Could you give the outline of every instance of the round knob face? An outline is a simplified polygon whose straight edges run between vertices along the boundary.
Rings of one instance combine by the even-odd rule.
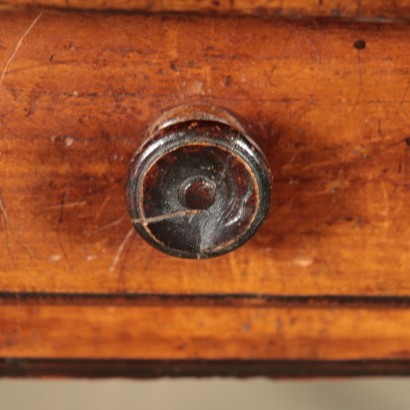
[[[231,117],[223,111],[212,110],[212,116],[204,112],[204,108],[188,109],[189,115],[182,116],[178,115],[155,128],[151,136],[135,155],[130,164],[127,189],[127,200],[129,213],[136,229],[146,240],[159,249],[171,255],[189,258],[206,258],[223,254],[237,248],[252,236],[265,219],[270,204],[271,184],[269,168],[263,155],[253,141],[249,139]]]

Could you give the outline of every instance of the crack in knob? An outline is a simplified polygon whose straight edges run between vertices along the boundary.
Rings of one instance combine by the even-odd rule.
[[[199,106],[178,107],[166,114],[152,128],[146,141],[131,161],[128,172],[127,199],[128,210],[136,230],[153,246],[171,255],[188,258],[208,258],[226,253],[240,246],[252,236],[263,222],[268,212],[271,192],[271,177],[266,159],[256,144],[246,134],[237,120],[224,110],[208,106]]]

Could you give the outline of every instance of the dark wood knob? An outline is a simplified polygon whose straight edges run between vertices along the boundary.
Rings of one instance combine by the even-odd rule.
[[[147,241],[157,248],[171,255],[188,258],[206,258],[226,253],[240,246],[253,235],[265,219],[269,207],[271,191],[271,177],[266,159],[256,144],[247,135],[236,119],[224,110],[208,106],[179,107],[166,114],[152,127],[147,140],[134,156],[129,167],[127,190],[127,201],[129,213],[136,229]]]

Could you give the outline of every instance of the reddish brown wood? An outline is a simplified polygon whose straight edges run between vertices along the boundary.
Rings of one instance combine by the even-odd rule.
[[[406,308],[387,309],[383,307],[363,308],[335,307],[290,307],[242,306],[237,304],[230,307],[222,307],[205,305],[165,306],[154,304],[141,305],[115,304],[98,305],[80,302],[60,304],[38,301],[34,304],[21,301],[3,301],[1,305],[0,329],[0,357],[6,358],[97,359],[191,359],[224,360],[228,359],[335,360],[409,360],[410,327],[410,310]]]
[[[410,19],[410,0],[343,0],[339,1],[313,0],[176,0],[37,0],[0,0],[0,6],[4,9],[14,8],[37,7],[63,9],[98,10],[112,11],[112,10],[148,12],[153,13],[175,12],[180,13],[222,14],[255,15],[266,17],[289,17],[293,18],[310,17],[321,17],[344,18],[363,20],[372,19],[376,21],[387,20],[401,21]]]
[[[409,295],[410,238],[409,191],[410,154],[409,133],[410,28],[406,25],[390,25],[283,22],[273,23],[256,19],[222,19],[64,14],[2,14],[0,18],[0,63],[1,71],[0,96],[1,208],[0,289],[9,291],[173,293],[246,293],[294,295]],[[209,261],[183,261],[159,253],[134,235],[124,204],[125,173],[129,159],[145,137],[147,129],[163,110],[188,102],[206,102],[225,107],[240,118],[267,155],[274,175],[274,192],[270,213],[259,234],[235,253]],[[359,39],[367,41],[364,50],[353,47]]]
[[[193,364],[198,359],[239,362],[251,360],[313,362],[311,370],[323,363],[364,363],[363,371],[408,371],[409,355],[410,239],[410,124],[408,116],[410,85],[410,25],[270,21],[253,18],[215,18],[34,12],[0,13],[0,356],[6,364],[37,359],[47,374],[47,360],[137,360],[152,360],[149,371],[166,358]],[[272,205],[265,225],[253,239],[232,254],[205,261],[182,260],[159,253],[135,235],[126,212],[124,196],[125,174],[130,158],[146,136],[147,129],[161,113],[177,105],[200,102],[224,107],[237,116],[267,155],[274,177]]]

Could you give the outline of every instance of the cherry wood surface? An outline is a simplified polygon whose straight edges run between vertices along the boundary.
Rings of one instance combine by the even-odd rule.
[[[113,11],[155,13],[189,13],[213,15],[217,14],[226,15],[254,15],[264,17],[279,17],[296,18],[319,17],[339,18],[363,21],[373,20],[378,21],[407,21],[410,17],[410,0],[404,0],[262,0],[0,0],[0,8],[5,9],[33,8],[89,10],[100,11]]]
[[[7,300],[1,302],[0,332],[0,357],[6,358],[89,359],[200,360],[306,360],[329,361],[364,360],[410,360],[409,342],[410,338],[410,310],[406,307],[380,307],[334,306],[242,306],[238,304],[221,306],[202,303],[178,304],[110,302],[106,303],[38,301]]]
[[[215,17],[76,13],[35,10],[0,14],[0,375],[97,375],[167,375],[220,374],[226,375],[409,374],[410,352],[410,115],[410,26],[404,24],[269,20],[252,17]],[[228,255],[203,261],[177,259],[154,250],[134,232],[125,207],[125,176],[129,159],[144,140],[149,126],[166,110],[185,103],[207,103],[223,107],[239,118],[266,154],[274,177],[272,204],[266,223],[250,242]]]
[[[408,209],[410,197],[410,29],[407,25],[274,22],[256,19],[156,17],[35,12],[31,14],[3,13],[0,17],[0,161],[0,219],[1,223],[0,290],[18,292],[143,293],[182,294],[232,293],[236,294],[409,296],[410,292],[410,215]],[[267,155],[274,177],[272,204],[266,223],[251,241],[228,255],[204,261],[184,260],[164,255],[147,244],[133,231],[125,206],[125,174],[129,159],[144,139],[148,127],[165,109],[191,102],[204,102],[224,107],[240,118]]]

